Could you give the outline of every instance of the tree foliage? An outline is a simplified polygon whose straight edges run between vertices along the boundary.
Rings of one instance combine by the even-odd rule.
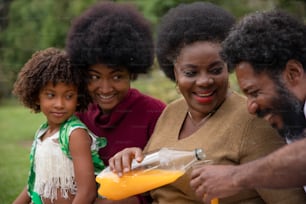
[[[99,0],[63,0],[59,1],[51,0],[0,0],[1,19],[0,24],[0,97],[4,94],[9,94],[17,73],[23,65],[30,57],[32,53],[38,50],[53,46],[61,48],[64,47],[66,35],[73,18],[77,16],[88,7]],[[293,1],[281,0],[207,0],[223,7],[231,12],[238,18],[250,12],[258,10],[266,10],[276,7],[288,10],[305,18],[305,1],[291,0]],[[118,2],[126,2],[135,4],[139,9],[152,23],[154,30],[158,25],[160,18],[170,9],[181,3],[187,3],[196,2],[192,0],[115,0]]]
[[[87,7],[97,0],[89,0],[85,1],[81,0],[76,0],[72,1],[68,0],[55,1],[51,0],[17,0],[10,3],[6,18],[7,27],[0,33],[0,44],[1,48],[0,59],[0,71],[4,76],[0,77],[2,81],[1,85],[6,87],[6,89],[0,89],[2,91],[2,95],[9,95],[13,83],[19,70],[35,51],[47,48],[52,46],[61,48],[64,47],[65,37],[70,25],[71,20],[78,15]]]

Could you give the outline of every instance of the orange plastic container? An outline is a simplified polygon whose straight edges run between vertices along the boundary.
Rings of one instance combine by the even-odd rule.
[[[185,171],[177,170],[149,169],[151,170],[136,170],[125,173],[121,178],[115,174],[111,172],[104,172],[103,174],[99,174],[96,178],[96,180],[100,185],[98,190],[98,194],[111,200],[118,200],[122,199],[138,194],[146,192],[153,189],[173,182],[185,173]]]

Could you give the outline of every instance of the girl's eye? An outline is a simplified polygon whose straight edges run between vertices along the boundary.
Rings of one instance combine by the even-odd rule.
[[[74,96],[71,94],[67,95],[66,94],[66,99],[70,99]]]
[[[114,75],[113,78],[113,80],[119,80],[123,77],[120,75]]]
[[[54,96],[54,94],[52,93],[46,93],[47,98],[53,98]]]

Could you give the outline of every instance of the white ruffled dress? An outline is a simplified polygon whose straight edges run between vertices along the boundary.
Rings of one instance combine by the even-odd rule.
[[[36,177],[34,187],[34,191],[38,193],[42,198],[48,198],[52,201],[60,196],[66,199],[69,197],[69,193],[75,195],[77,191],[77,187],[75,181],[74,169],[72,160],[67,157],[63,152],[58,141],[59,136],[59,132],[58,132],[42,141],[38,138],[36,150],[34,166]],[[46,129],[38,133],[40,137],[45,133]],[[60,195],[57,194],[60,193]]]

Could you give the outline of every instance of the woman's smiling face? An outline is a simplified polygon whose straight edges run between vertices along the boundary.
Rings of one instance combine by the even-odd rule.
[[[130,74],[127,69],[121,68],[111,68],[103,64],[97,64],[90,67],[89,72],[90,79],[89,80],[88,89],[92,98],[100,107],[106,113],[110,111],[125,98],[130,88]]]
[[[217,108],[224,100],[226,96],[228,88],[228,72],[226,64],[221,58],[219,54],[221,47],[219,43],[208,42],[204,41],[200,41],[185,46],[180,51],[175,63],[174,70],[177,84],[189,107],[190,111],[195,111],[204,115],[205,115]]]

